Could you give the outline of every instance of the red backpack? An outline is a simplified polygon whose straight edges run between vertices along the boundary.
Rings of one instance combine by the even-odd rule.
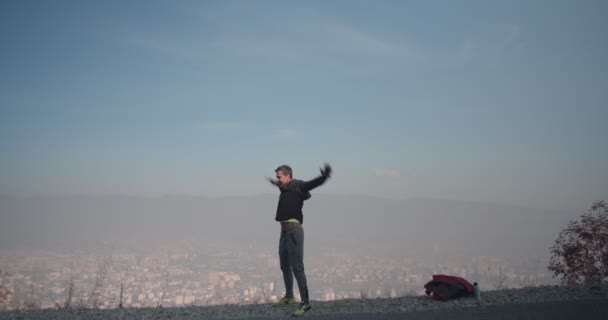
[[[433,275],[433,279],[423,286],[425,287],[427,296],[432,294],[433,299],[446,301],[447,300],[464,296],[469,296],[474,294],[474,286],[465,279],[459,277],[444,275]]]

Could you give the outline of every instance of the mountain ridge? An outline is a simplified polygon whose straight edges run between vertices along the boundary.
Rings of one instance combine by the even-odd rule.
[[[338,245],[350,247],[386,247],[388,252],[394,246],[409,252],[425,252],[432,246],[442,252],[467,249],[470,254],[505,253],[526,252],[530,254],[546,253],[561,229],[578,214],[480,202],[419,198],[404,200],[345,195],[313,194],[313,198],[304,204],[304,224],[310,249]],[[0,246],[11,247],[19,244],[40,245],[59,245],[71,242],[91,242],[128,237],[146,239],[161,237],[172,240],[191,238],[197,241],[259,242],[274,245],[278,231],[274,219],[278,195],[261,194],[247,197],[163,196],[157,197],[117,196],[84,196],[20,197],[0,196],[0,213],[3,223],[0,227]]]

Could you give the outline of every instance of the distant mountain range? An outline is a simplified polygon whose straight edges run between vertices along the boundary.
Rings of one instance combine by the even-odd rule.
[[[316,194],[304,206],[304,223],[307,249],[344,248],[366,252],[402,253],[416,255],[427,253],[469,255],[533,255],[546,254],[560,231],[570,220],[577,219],[581,212],[560,212],[486,203],[431,199],[393,200],[375,197]],[[0,196],[0,248],[29,247],[73,247],[93,245],[100,242],[134,242],[153,245],[177,243],[188,240],[203,243],[261,243],[275,246],[280,232],[274,218],[278,195],[261,195],[246,197],[224,197],[220,198],[179,196],[152,197],[107,196],[23,197]]]

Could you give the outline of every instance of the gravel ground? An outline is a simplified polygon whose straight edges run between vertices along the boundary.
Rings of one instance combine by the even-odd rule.
[[[482,304],[478,305],[474,298],[461,298],[445,302],[435,301],[426,296],[412,296],[390,299],[348,299],[328,302],[312,301],[313,310],[307,313],[307,318],[327,319],[342,315],[346,316],[350,315],[359,317],[363,314],[417,314],[422,311],[445,310],[459,309],[464,310],[474,310],[466,308],[476,308],[481,311],[503,306],[525,305],[567,301],[579,301],[586,303],[596,303],[604,305],[608,302],[608,284],[592,286],[546,286],[482,292]],[[289,318],[296,306],[277,306],[269,304],[257,305],[232,305],[197,307],[169,308],[116,309],[112,310],[44,310],[22,311],[6,311],[0,312],[0,320],[7,319],[23,320],[28,319],[82,319],[101,320],[118,319],[122,320],[133,319],[182,319],[186,320],[195,319],[274,319]]]

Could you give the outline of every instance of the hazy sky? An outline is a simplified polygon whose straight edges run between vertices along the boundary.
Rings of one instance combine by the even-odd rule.
[[[262,179],[281,164],[293,165],[296,178],[311,179],[325,160],[335,167],[335,178],[318,192],[383,196],[394,198],[427,197],[496,202],[541,207],[586,210],[593,200],[608,199],[608,36],[608,1],[545,1],[13,1],[0,1],[0,194],[17,195],[61,194],[198,195],[250,195],[275,191]]]

